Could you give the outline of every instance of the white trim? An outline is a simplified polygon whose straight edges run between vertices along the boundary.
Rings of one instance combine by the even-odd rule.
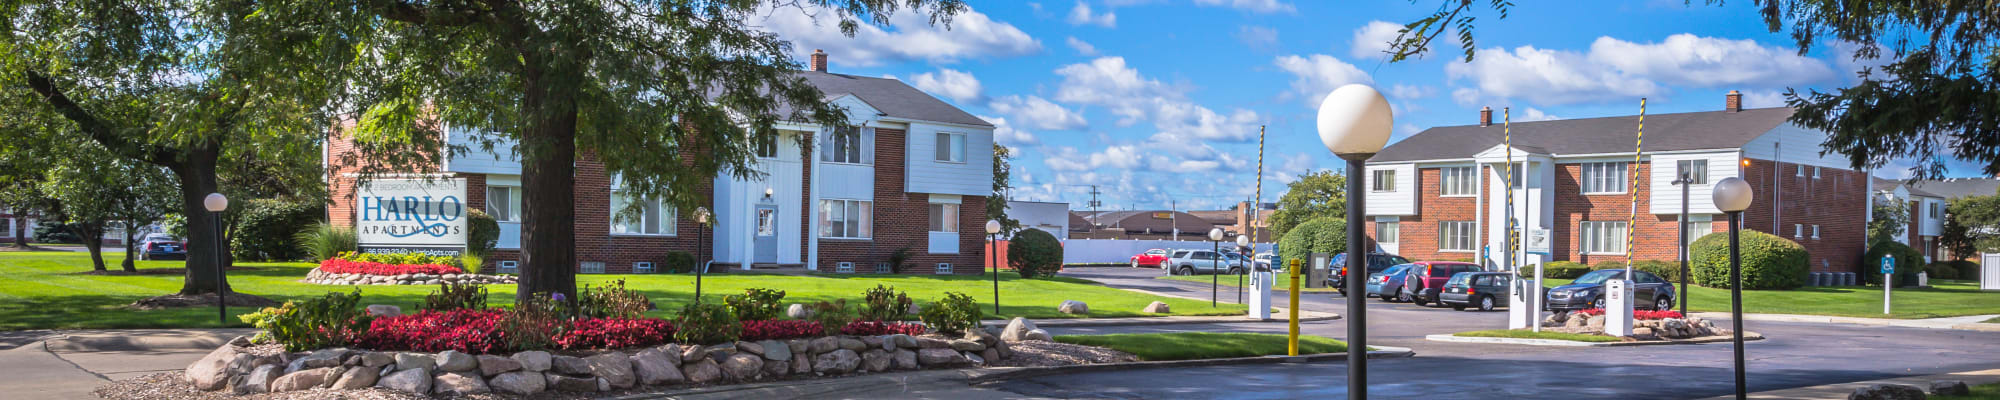
[[[878,121],[902,123],[906,124],[913,123],[919,123],[941,125],[958,128],[971,129],[980,129],[991,130],[997,128],[993,126],[983,126],[925,120],[921,120],[886,116],[877,119]]]
[[[962,204],[963,195],[933,194],[929,194],[928,199],[928,203],[935,204]]]

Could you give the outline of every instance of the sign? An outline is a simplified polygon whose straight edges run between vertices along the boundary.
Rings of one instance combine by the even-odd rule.
[[[1529,228],[1526,243],[1526,252],[1532,254],[1541,254],[1546,255],[1551,253],[1552,244],[1550,238],[1550,230],[1542,228]]]
[[[1173,219],[1174,215],[1172,212],[1154,212],[1151,216],[1155,219]]]
[[[374,253],[420,252],[439,255],[456,255],[463,251],[467,242],[466,229],[467,208],[464,179],[450,178],[446,179],[378,179],[358,184],[354,195],[355,225],[358,245],[363,252]]]
[[[1893,255],[1885,255],[1880,264],[1880,272],[1883,274],[1893,274],[1895,270],[1895,259]]]

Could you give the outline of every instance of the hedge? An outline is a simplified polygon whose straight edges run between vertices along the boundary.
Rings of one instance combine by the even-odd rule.
[[[1951,279],[1953,280],[1960,279],[1956,268],[1948,263],[1932,263],[1924,267],[1923,271],[1927,273],[1929,279]]]
[[[308,257],[299,245],[296,234],[320,223],[325,213],[324,205],[317,202],[291,202],[269,199],[252,199],[244,205],[229,235],[232,253],[237,260],[264,261],[300,260]]]
[[[1793,289],[1804,285],[1809,269],[1807,252],[1799,243],[1762,232],[1743,230],[1740,239],[1740,254],[1743,289]],[[1730,272],[1728,235],[1718,235],[1710,234],[1692,243],[1692,255],[1693,283],[1706,287],[1717,288],[1726,288],[1730,286]]]
[[[1590,267],[1580,263],[1569,261],[1554,261],[1543,264],[1543,277],[1546,279],[1575,279],[1591,271]],[[1521,269],[1520,274],[1521,277],[1533,279],[1534,270],[1532,265]]]
[[[1671,282],[1678,282],[1682,281],[1680,264],[1676,261],[1642,260],[1632,262],[1632,269],[1653,273]],[[1608,269],[1625,269],[1625,261],[1603,261],[1592,265],[1591,269],[1595,270]]]
[[[1956,270],[1956,276],[1961,280],[1978,280],[1980,265],[1976,262],[1965,260],[1953,260],[1945,262]]]
[[[1279,240],[1280,258],[1287,260],[1309,260],[1312,253],[1323,253],[1334,254],[1346,251],[1346,223],[1343,218],[1321,217],[1304,222],[1290,230]]]
[[[1010,240],[1007,252],[1008,264],[1025,278],[1052,276],[1062,268],[1063,252],[1062,244],[1053,235],[1038,229],[1023,229]]]
[[[1884,255],[1894,255],[1896,259],[1896,266],[1894,287],[1903,287],[1915,285],[1916,281],[1916,274],[1922,270],[1921,265],[1923,258],[1922,253],[1906,245],[1892,241],[1886,241],[1875,244],[1866,252],[1861,261],[1860,280],[1863,284],[1881,284],[1880,263]]]

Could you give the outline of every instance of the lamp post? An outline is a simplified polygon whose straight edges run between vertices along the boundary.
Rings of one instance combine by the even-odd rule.
[[[1737,177],[1729,177],[1718,182],[1713,189],[1713,203],[1729,217],[1729,258],[1731,273],[1732,332],[1734,344],[1734,365],[1736,398],[1747,399],[1741,297],[1741,274],[1739,242],[1740,220],[1741,212],[1750,206],[1754,197],[1753,189],[1746,181]]]
[[[1681,269],[1680,280],[1680,290],[1677,294],[1679,298],[1681,315],[1688,315],[1687,307],[1688,301],[1688,281],[1692,278],[1688,258],[1689,253],[1688,232],[1688,225],[1689,191],[1693,182],[1688,171],[1681,171],[1677,179],[1669,183],[1678,186],[1682,189],[1681,206],[1679,221],[1678,257]]]
[[[1212,255],[1214,258],[1210,260],[1212,283],[1212,307],[1217,307],[1219,302],[1219,277],[1220,271],[1213,270],[1221,267],[1215,263],[1225,262],[1226,258],[1222,257],[1219,252],[1219,242],[1225,233],[1219,228],[1213,228],[1209,231],[1208,236],[1212,244]]]
[[[1365,294],[1366,256],[1363,224],[1359,224],[1364,212],[1364,180],[1365,161],[1383,148],[1389,138],[1393,124],[1393,113],[1387,100],[1375,88],[1358,84],[1350,84],[1336,89],[1323,99],[1317,115],[1317,130],[1324,146],[1338,157],[1346,160],[1347,188],[1346,218],[1347,223],[1347,275],[1345,279],[1348,293]],[[1348,399],[1367,399],[1365,309],[1366,296],[1352,295],[1347,297],[1348,349]]]
[[[203,203],[204,207],[211,215],[212,228],[215,232],[214,251],[214,259],[216,272],[215,287],[217,298],[219,324],[227,324],[226,299],[226,267],[223,254],[225,247],[222,243],[224,239],[221,221],[221,213],[227,209],[228,203],[227,197],[219,193],[211,193],[204,198]]]
[[[694,268],[696,269],[696,290],[694,302],[699,305],[701,293],[701,278],[708,266],[701,260],[705,255],[705,251],[706,234],[709,227],[709,220],[711,216],[711,212],[705,207],[698,207],[695,213],[695,219],[699,226],[697,230],[698,234],[698,239],[696,245],[697,250]]]
[[[1251,248],[1250,253],[1252,257],[1248,257],[1249,265],[1244,268],[1238,269],[1239,281],[1237,287],[1239,304],[1243,304],[1245,274],[1256,267],[1254,258],[1255,252],[1254,248]],[[1249,247],[1251,243],[1248,235],[1239,234],[1236,241],[1239,247]]]
[[[994,314],[997,316],[1001,314],[1000,309],[1000,301],[998,285],[998,276],[1000,268],[1000,263],[997,252],[997,235],[1002,229],[1000,222],[996,220],[989,219],[985,225],[985,230],[989,236],[988,249],[989,258],[993,261],[993,269],[992,276],[994,296]]]

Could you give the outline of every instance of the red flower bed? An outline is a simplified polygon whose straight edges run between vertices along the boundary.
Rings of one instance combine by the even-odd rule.
[[[654,318],[625,319],[619,318],[580,319],[573,322],[570,330],[555,338],[556,343],[563,349],[583,349],[604,348],[609,349],[658,345],[667,343],[672,340],[674,329],[670,321]]]
[[[463,272],[460,268],[437,264],[405,265],[398,265],[373,262],[352,261],[343,259],[331,259],[321,262],[319,269],[328,273],[349,274],[384,275],[397,275],[421,273],[426,274],[459,274]]]
[[[445,312],[425,311],[414,314],[374,319],[364,338],[359,341],[358,346],[375,350],[432,352],[455,350],[471,354],[497,353],[510,350],[507,335],[497,327],[506,314],[504,310],[457,310]],[[553,338],[559,349],[620,348],[657,345],[670,342],[674,329],[669,321],[651,318],[633,319],[600,318],[573,320],[568,328]]]
[[[878,321],[856,321],[848,324],[840,332],[845,335],[866,336],[888,335],[893,334],[920,335],[926,333],[927,329],[925,325],[914,323],[886,322]]]
[[[1684,315],[1677,311],[1669,310],[1634,310],[1634,318],[1639,320],[1678,319],[1685,319]],[[1588,316],[1604,315],[1604,310],[1599,308],[1592,308],[1577,311],[1576,313]]]
[[[776,340],[823,336],[824,330],[818,322],[797,320],[755,320],[742,322],[742,330],[739,336],[739,340],[746,341]]]

